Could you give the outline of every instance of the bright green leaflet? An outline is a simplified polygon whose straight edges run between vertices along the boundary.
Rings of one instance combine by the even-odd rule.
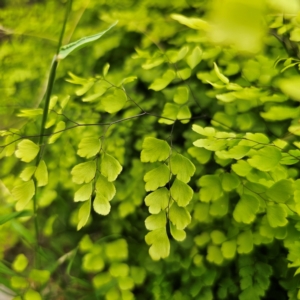
[[[70,54],[82,48],[95,41],[101,37],[119,22],[117,21],[114,23],[107,29],[97,34],[90,36],[82,38],[79,40],[64,46],[60,48],[58,55],[58,59],[63,59],[67,57]]]

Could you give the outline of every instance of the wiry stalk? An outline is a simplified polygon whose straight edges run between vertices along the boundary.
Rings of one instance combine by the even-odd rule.
[[[66,11],[62,28],[56,52],[52,62],[45,96],[45,102],[43,110],[43,114],[40,131],[39,141],[38,143],[41,148],[43,144],[44,135],[45,131],[45,127],[47,120],[50,100],[55,79],[58,62],[57,58],[61,47],[63,38],[65,31],[66,25],[71,9],[72,4],[72,0],[68,0]],[[37,196],[36,192],[33,199],[34,213],[34,220],[36,236],[36,250],[39,251],[39,228],[37,216]],[[41,149],[36,161],[36,166],[38,166],[42,158],[43,152]],[[35,189],[37,189],[37,184],[35,180]],[[36,261],[37,268],[39,263]]]

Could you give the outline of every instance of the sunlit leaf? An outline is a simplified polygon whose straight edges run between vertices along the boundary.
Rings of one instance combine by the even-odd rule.
[[[29,289],[24,295],[24,300],[42,300],[42,298],[39,292],[35,291],[36,290]]]
[[[29,181],[32,177],[36,170],[36,166],[29,166],[27,167],[21,172],[20,177],[23,181]]]
[[[184,207],[188,205],[193,196],[193,191],[191,187],[185,183],[178,179],[175,179],[170,190],[172,198],[176,201],[179,206]]]
[[[173,154],[171,157],[170,162],[171,172],[175,175],[177,175],[177,179],[181,180],[181,181],[186,183],[190,181],[190,179],[194,174],[196,169],[193,163],[187,158],[180,154]]]
[[[20,158],[22,160],[20,161],[28,162],[32,161],[37,155],[39,152],[39,146],[34,143],[31,140],[25,139],[18,144],[18,149],[15,153],[16,157]]]
[[[16,206],[16,210],[19,211],[23,210],[25,207],[29,202],[31,200],[35,193],[35,188],[33,180],[30,180],[30,181],[22,183],[14,187],[12,191],[12,196],[17,202]]]
[[[180,104],[184,104],[188,101],[189,95],[189,89],[187,87],[183,86],[177,88],[173,99],[175,103]]]
[[[28,260],[26,256],[22,253],[18,255],[17,256],[13,262],[12,266],[15,271],[20,272],[24,271],[28,264]]]
[[[253,167],[259,170],[264,171],[270,171],[275,167],[277,166],[282,156],[280,150],[274,147],[265,147],[262,149],[258,150],[254,156],[252,158],[248,159],[248,163]]]
[[[101,104],[102,104],[105,111],[112,114],[115,113],[116,113],[122,109],[125,105],[127,100],[127,96],[125,92],[122,89],[116,88],[113,93],[105,94],[101,99]]]
[[[165,228],[161,228],[150,232],[146,235],[145,240],[148,245],[151,245],[149,252],[150,255],[153,260],[159,260],[159,259],[168,257],[170,252],[170,243]]]
[[[77,41],[71,43],[60,48],[59,54],[58,55],[58,59],[63,59],[67,57],[70,54],[82,48],[95,41],[101,37],[108,31],[118,23],[119,22],[115,22],[109,27],[105,30],[97,34],[82,38]]]
[[[85,201],[89,199],[90,199],[92,192],[92,182],[82,185],[75,193],[74,198],[75,203],[76,202],[81,201]]]
[[[108,181],[112,181],[116,180],[116,179],[121,172],[122,171],[122,167],[118,160],[116,159],[112,156],[106,153],[104,153],[101,158],[101,165],[100,170],[101,168],[101,172],[106,178],[107,176]]]
[[[182,106],[179,110],[177,115],[177,119],[181,121],[180,122],[184,124],[188,123],[190,119],[192,116],[192,114],[188,106],[186,105]]]
[[[171,103],[166,103],[163,110],[161,117],[159,120],[160,123],[169,124],[173,124],[177,117],[179,111],[179,107],[177,104]]]
[[[147,217],[145,221],[145,225],[148,230],[153,230],[165,227],[167,219],[166,220],[166,215],[164,211],[159,212],[161,213],[151,215]]]
[[[89,201],[85,201],[81,206],[78,213],[78,221],[77,230],[79,230],[84,226],[85,226],[89,218],[91,209],[91,200],[87,200]]]
[[[224,83],[227,84],[229,83],[229,79],[221,73],[216,63],[214,63],[214,69],[218,78]]]
[[[103,77],[107,77],[106,76],[108,73],[110,66],[110,64],[108,63],[106,63],[103,68]]]
[[[49,137],[48,143],[51,144],[55,142],[63,133],[65,129],[66,125],[64,121],[59,121],[56,125],[50,138]]]
[[[149,212],[152,214],[156,214],[163,210],[167,207],[170,200],[170,197],[168,189],[164,187],[165,188],[160,188],[146,196],[145,201],[145,203],[148,207],[149,205]]]
[[[161,166],[154,169],[146,173],[144,177],[144,180],[146,183],[145,187],[146,191],[153,191],[160,187],[162,187],[169,181],[170,177],[170,171],[168,167],[164,164],[161,165]]]
[[[117,192],[113,183],[108,181],[108,179],[100,174],[96,182],[96,192],[110,202]]]
[[[191,54],[187,57],[187,62],[190,68],[193,69],[201,62],[202,56],[202,51],[199,46],[196,46],[193,50]]]
[[[78,150],[77,153],[79,156],[89,158],[95,156],[100,150],[101,144],[99,138],[89,137],[85,138],[83,138],[80,142],[78,146]]]
[[[163,89],[171,83],[171,82],[175,77],[175,73],[173,70],[169,70],[165,72],[161,78],[157,78],[149,87],[149,89],[151,89],[155,91],[159,91]]]
[[[48,172],[46,164],[44,160],[41,160],[38,165],[35,172],[35,177],[37,181],[37,186],[39,187],[44,186],[48,184]]]
[[[208,30],[209,26],[207,22],[199,18],[189,18],[182,15],[176,14],[172,14],[171,17],[175,20],[182,24],[194,29],[199,30]]]
[[[93,207],[95,211],[96,212],[101,215],[108,215],[110,211],[111,207],[111,206],[108,200],[100,193],[96,193],[96,196],[93,202]]]
[[[94,161],[88,161],[88,162],[77,164],[79,165],[74,166],[71,172],[73,182],[77,183],[78,184],[87,183],[91,181],[95,176],[96,169],[96,165]]]
[[[174,239],[178,241],[183,241],[186,237],[186,232],[183,230],[178,230],[171,222],[170,224],[170,232]]]
[[[283,78],[279,80],[278,84],[283,93],[295,100],[296,100],[300,101],[300,92],[298,87],[300,84],[300,76],[292,76],[294,77]]]
[[[191,217],[188,211],[184,207],[180,207],[175,203],[173,203],[170,209],[169,214],[170,221],[175,225],[178,230],[183,230],[191,221]]]
[[[170,153],[170,148],[167,142],[162,140],[151,137],[146,137],[148,138],[145,138],[142,146],[141,159],[142,162],[148,162],[163,161],[167,159],[169,157]]]

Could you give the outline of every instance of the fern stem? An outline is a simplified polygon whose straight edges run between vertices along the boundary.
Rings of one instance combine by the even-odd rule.
[[[68,0],[66,12],[64,18],[63,26],[61,31],[59,40],[56,53],[52,61],[47,86],[45,97],[45,102],[43,110],[43,114],[40,131],[39,141],[38,145],[42,148],[44,136],[45,130],[45,126],[47,121],[49,106],[53,88],[56,75],[56,72],[59,60],[57,59],[62,43],[63,38],[65,31],[66,25],[71,9],[72,4],[72,0]],[[39,226],[37,216],[38,205],[37,204],[37,197],[36,192],[33,198],[34,216],[34,223],[36,234],[36,250],[39,251]],[[41,149],[36,161],[36,167],[40,162],[43,155],[43,151]],[[35,262],[37,269],[39,265],[39,260],[36,258]],[[37,191],[37,182],[35,181],[35,188]]]

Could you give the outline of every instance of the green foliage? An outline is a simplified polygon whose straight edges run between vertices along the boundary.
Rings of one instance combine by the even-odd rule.
[[[299,237],[300,226],[299,135],[299,40],[300,8],[296,1],[260,1],[228,0],[220,5],[220,1],[150,1],[146,0],[106,1],[31,1],[20,6],[19,1],[13,0],[2,4],[0,16],[3,21],[0,37],[2,69],[0,124],[0,226],[0,258],[0,283],[13,292],[16,299],[185,299],[238,299],[242,300],[269,299],[299,299],[300,248]],[[96,26],[101,32],[95,35]],[[58,24],[65,24],[62,30]]]

